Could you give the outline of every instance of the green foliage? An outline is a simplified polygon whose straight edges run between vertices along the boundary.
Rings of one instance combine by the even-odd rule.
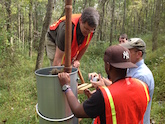
[[[82,58],[80,67],[81,71],[84,76],[84,78],[88,83],[88,73],[93,72],[102,73],[100,74],[105,75],[104,66],[103,58],[105,50],[109,45],[109,43],[107,42],[101,41],[96,42],[98,43],[93,43],[92,41],[87,51],[83,57]]]
[[[161,100],[165,101],[165,90],[164,92],[165,84],[165,74],[164,76],[165,65],[163,64],[165,61],[165,55],[163,51],[164,51],[165,47],[163,46],[156,51],[151,53],[147,56],[146,61],[147,65],[149,66],[153,73],[155,81],[155,85],[154,98],[156,101],[163,101]]]
[[[27,56],[28,54],[23,55],[22,50],[17,50],[14,46],[14,54],[10,45],[5,48],[7,52],[3,53],[0,57],[1,61],[0,66],[1,70],[0,77],[1,75],[0,84],[0,122],[7,119],[7,123],[22,124],[26,123],[35,124],[39,122],[37,115],[35,111],[35,106],[37,102],[37,98],[36,79],[34,73],[36,58],[36,54],[32,59]],[[160,39],[159,44],[160,44],[159,49],[154,52],[151,52],[151,48],[152,44],[150,42],[151,34],[147,34],[149,35],[141,36],[144,41],[146,41],[147,46],[147,53],[145,61],[153,73],[155,81],[155,88],[152,107],[151,112],[151,118],[157,123],[162,124],[165,120],[164,115],[165,117],[165,94],[164,90],[165,86],[165,79],[164,72],[165,68],[164,64],[165,60],[165,56],[164,51],[165,47],[161,45],[164,40],[160,40],[164,37],[160,35]],[[93,72],[101,73],[106,78],[106,72],[105,74],[104,66],[103,57],[105,49],[109,46],[109,42],[100,41],[98,42],[91,42],[89,47],[87,51],[81,60],[80,69],[85,80],[85,82],[89,82],[88,77],[88,73]],[[84,95],[77,95],[81,103],[88,98]],[[92,119],[82,119],[81,124],[88,124],[92,122]],[[49,67],[49,62],[46,56],[44,59],[44,63],[43,67]],[[115,44],[117,43],[112,43]]]
[[[34,64],[34,60],[32,60],[26,56],[25,56],[19,51],[14,51],[14,52],[13,56],[10,51],[10,49],[7,53],[3,54],[2,55],[0,59],[2,60],[0,64],[1,71],[0,76],[1,74],[0,85],[0,116],[0,122],[4,121],[2,120],[7,120],[7,123],[22,124],[26,123],[30,123],[32,124],[38,122],[37,117],[35,113],[35,107],[37,97],[36,96],[36,86],[34,74]]]
[[[18,10],[17,5],[20,5],[21,25],[20,23],[22,33],[24,32],[25,36],[21,33],[21,39],[25,37],[25,44],[28,44],[28,40],[29,33],[28,29],[29,25],[29,4],[30,0],[11,0],[11,28],[12,32],[8,33],[6,29],[7,11],[6,13],[5,1],[0,2],[0,47],[0,78],[0,124],[3,120],[7,119],[7,123],[21,124],[28,123],[32,124],[34,123],[38,123],[38,119],[35,113],[35,104],[37,103],[36,88],[36,80],[34,75],[34,71],[36,59],[36,54],[32,59],[28,57],[28,49],[20,49],[20,45],[17,47],[18,32],[17,34],[18,24]],[[145,61],[153,73],[155,81],[155,90],[153,99],[153,103],[151,117],[158,123],[164,123],[165,111],[165,90],[164,92],[165,84],[165,77],[164,72],[165,68],[164,64],[165,60],[164,48],[164,41],[165,37],[164,32],[164,22],[165,16],[164,1],[162,0],[161,12],[160,27],[159,31],[163,35],[159,34],[158,41],[158,50],[152,52],[152,29],[154,18],[155,5],[154,0],[150,0],[147,2],[136,0],[126,0],[126,9],[125,28],[127,33],[129,37],[141,37],[146,42],[147,46],[147,53]],[[124,7],[124,0],[115,0],[115,7],[114,20],[115,22],[114,27],[110,27],[112,17],[111,16],[111,9],[112,1],[107,1],[105,5],[103,24],[102,34],[105,41],[92,41],[87,51],[83,57],[81,61],[80,69],[86,82],[89,82],[88,77],[88,73],[93,72],[101,73],[105,78],[106,74],[104,70],[104,66],[103,57],[105,49],[109,46],[109,39],[110,29],[113,28],[113,40],[113,44],[117,44],[116,39],[119,39],[114,36],[120,35],[123,21]],[[44,17],[46,12],[46,8],[47,0],[32,0],[34,4],[33,5],[33,24],[37,23],[33,27],[33,34],[36,39],[34,40],[33,47],[37,50],[39,42],[39,38],[42,27]],[[97,10],[102,13],[104,7],[96,0],[89,1],[84,6],[85,0],[76,0],[74,8],[74,13],[81,13],[83,8],[89,6],[96,7]],[[52,22],[51,24],[58,19],[61,15],[65,7],[65,1],[57,0],[54,8]],[[13,36],[14,46],[11,46],[7,39],[8,36]],[[92,119],[83,119],[80,123],[87,124],[91,123]],[[87,97],[83,95],[78,95],[80,102],[83,102]],[[49,66],[49,63],[46,57],[43,59],[45,59],[43,67]],[[94,37],[97,37],[99,34],[98,27]],[[35,23],[35,19],[37,20]]]
[[[155,121],[156,123],[157,124],[164,124],[165,120],[165,101],[156,101],[158,102],[154,102],[152,103],[151,114],[151,119]]]

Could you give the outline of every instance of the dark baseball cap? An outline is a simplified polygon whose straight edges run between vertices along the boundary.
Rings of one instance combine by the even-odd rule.
[[[146,50],[146,45],[144,41],[140,38],[132,38],[128,40],[129,41],[121,44],[120,45],[129,49],[135,48],[142,51],[144,54]]]
[[[108,47],[105,52],[104,57],[104,62],[109,62],[113,67],[118,68],[124,69],[129,68],[137,67],[136,65],[131,62],[130,57],[130,51],[126,48],[119,45],[114,45],[109,47]]]

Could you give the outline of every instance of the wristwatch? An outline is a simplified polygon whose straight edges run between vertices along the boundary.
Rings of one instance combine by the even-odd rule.
[[[65,84],[65,85],[62,86],[62,91],[65,92],[68,88],[69,90],[70,86]]]

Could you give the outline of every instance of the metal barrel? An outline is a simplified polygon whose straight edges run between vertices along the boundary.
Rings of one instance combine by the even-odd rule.
[[[36,112],[38,113],[39,117],[39,123],[42,124],[78,124],[78,119],[75,117],[74,116],[68,104],[67,99],[64,93],[61,88],[58,77],[58,75],[52,75],[50,74],[51,70],[55,68],[58,69],[62,69],[65,67],[61,66],[52,66],[50,67],[44,68],[36,70],[35,72],[37,84],[37,97],[38,103],[36,106]],[[78,72],[77,68],[72,68],[72,72],[70,74],[70,85],[72,90],[76,97],[77,97],[77,70]]]

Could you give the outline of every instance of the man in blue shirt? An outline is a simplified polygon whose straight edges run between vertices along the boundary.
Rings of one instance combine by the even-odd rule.
[[[145,63],[144,62],[144,58],[143,60],[146,50],[146,45],[144,41],[142,39],[138,38],[131,38],[128,42],[121,44],[120,45],[125,47],[129,49],[131,54],[131,62],[137,65],[139,67],[135,68],[132,68],[128,69],[127,74],[127,76],[131,76],[131,77],[139,79],[147,84],[149,88],[150,100],[149,105],[148,103],[147,109],[144,116],[144,121],[143,119],[144,124],[150,124],[150,114],[152,99],[154,91],[154,79],[152,73]]]

